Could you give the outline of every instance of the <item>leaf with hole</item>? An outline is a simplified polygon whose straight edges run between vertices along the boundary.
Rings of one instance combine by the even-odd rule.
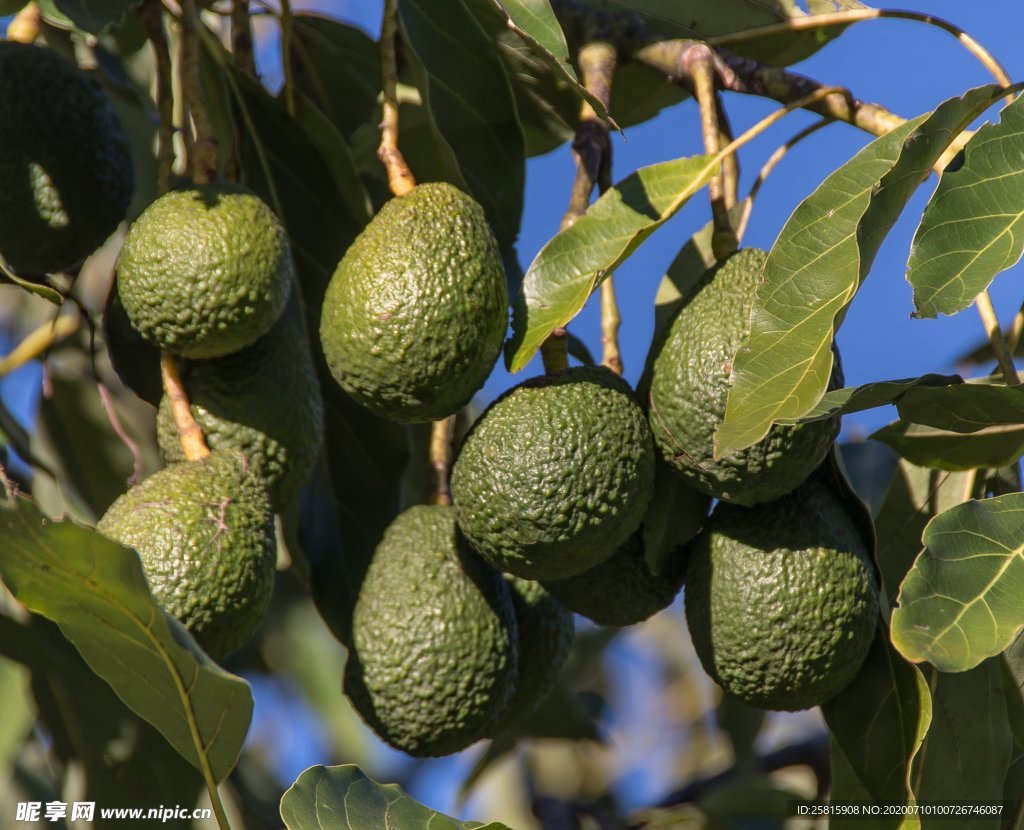
[[[1024,494],[1017,493],[979,501],[969,501],[954,507],[935,517],[926,528],[922,540],[925,547],[902,583],[892,621],[892,640],[901,653],[914,662],[928,661],[941,671],[966,671],[1009,646],[1024,624],[1024,544]]]
[[[992,85],[971,90],[962,97],[948,99],[931,114],[915,118],[869,144],[830,176],[794,211],[771,249],[752,309],[750,334],[736,356],[724,422],[716,434],[716,454],[723,458],[762,439],[778,419],[798,419],[811,410],[825,393],[832,369],[832,341],[849,305],[866,276],[882,242],[912,195],[956,136],[1000,94],[1000,88]]]
[[[132,710],[155,727],[186,760],[219,782],[227,776],[237,760],[249,726],[253,703],[248,683],[222,670],[201,652],[181,626],[166,615],[152,598],[137,553],[71,521],[50,522],[29,499],[20,498],[0,504],[0,532],[5,540],[0,549],[0,576],[11,593],[32,611],[54,621],[97,675],[103,678]]]

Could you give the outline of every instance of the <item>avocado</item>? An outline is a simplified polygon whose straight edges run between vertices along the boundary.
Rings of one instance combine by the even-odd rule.
[[[614,626],[628,626],[645,620],[669,606],[682,589],[688,556],[688,549],[685,545],[677,547],[668,557],[658,575],[652,572],[646,560],[642,532],[636,532],[609,559],[582,573],[564,580],[547,581],[543,584],[550,594],[571,610],[601,625]]]
[[[653,493],[654,452],[647,421],[627,382],[603,367],[583,366],[527,380],[496,400],[469,430],[453,466],[450,491],[460,527],[475,549],[498,568],[527,579],[564,579],[591,568],[609,557],[638,527]]]
[[[778,501],[747,508],[720,502],[697,540],[687,568],[685,596],[686,617],[695,648],[703,667],[726,691],[754,707],[794,711],[822,704],[840,692],[856,675],[870,647],[879,617],[878,585],[868,548],[852,516],[830,487],[814,478]]]
[[[352,620],[352,643],[344,678],[345,691],[366,723],[389,745],[417,757],[440,756],[456,752],[491,734],[513,695],[517,671],[517,627],[509,588],[502,576],[477,556],[461,538],[450,506],[418,505],[403,512],[390,524],[375,551],[359,589]]]
[[[333,275],[324,298],[320,334],[326,360],[335,379],[350,396],[376,414],[398,422],[423,422],[444,418],[467,404],[489,375],[501,349],[508,323],[508,297],[503,267],[496,242],[481,207],[469,196],[447,183],[425,183],[386,203],[346,252]]]
[[[262,620],[274,587],[276,554],[274,522],[267,494],[259,478],[252,474],[244,457],[239,452],[221,451],[204,458],[160,470],[118,498],[96,525],[102,535],[137,550],[154,598],[171,615],[177,618],[211,657],[219,661],[232,654],[249,639]]]
[[[0,183],[0,255],[14,271],[30,276],[69,270],[100,246],[112,234],[125,215],[134,187],[130,145],[125,129],[97,82],[48,48],[0,40]]]
[[[153,202],[131,226],[117,261],[117,284],[120,300],[133,327],[149,342],[178,356],[206,360],[232,353],[250,345],[269,331],[286,304],[294,279],[294,265],[287,234],[271,209],[257,195],[235,184],[209,184],[166,193]]]
[[[714,459],[713,438],[724,417],[734,356],[748,335],[751,308],[767,254],[759,249],[740,249],[707,273],[684,299],[665,336],[655,344],[648,359],[649,389],[647,403],[654,440],[663,457],[696,489],[721,500],[743,505],[771,501],[793,490],[818,467],[839,433],[839,418],[832,418],[795,426],[773,426],[764,440],[724,459]],[[838,356],[834,364],[832,387],[842,384]]]
[[[506,579],[510,587],[518,634],[518,671],[515,692],[503,718],[493,733],[497,735],[515,725],[531,714],[557,684],[561,671],[571,652],[575,629],[572,613],[548,592],[540,583],[506,575]]]
[[[279,512],[294,499],[309,476],[316,461],[323,438],[323,408],[320,390],[306,336],[297,291],[293,291],[292,300],[270,331],[251,346],[230,355],[205,361],[182,361],[181,374],[195,418],[212,450],[227,448],[239,450],[248,458],[254,474],[265,480],[275,511]],[[169,464],[185,461],[168,399],[161,399],[157,421],[158,442],[164,461]]]

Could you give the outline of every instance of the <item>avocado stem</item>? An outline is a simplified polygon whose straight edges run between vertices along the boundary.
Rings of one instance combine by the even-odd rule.
[[[200,23],[195,0],[181,0],[181,68],[181,86],[194,130],[194,140],[189,149],[189,161],[192,177],[196,184],[207,184],[216,177],[218,156],[217,138],[210,119],[201,85],[199,50],[199,27]]]
[[[161,0],[145,0],[138,10],[139,17],[151,46],[155,60],[156,100],[159,117],[157,148],[157,192],[160,196],[169,190],[174,167],[174,104],[171,55],[163,21],[163,6]]]
[[[6,32],[6,37],[8,41],[30,44],[36,40],[40,30],[40,11],[37,3],[33,0],[22,8],[9,23]]]
[[[180,376],[176,359],[170,353],[163,351],[160,357],[161,374],[164,392],[167,397],[183,453],[188,461],[201,460],[211,454],[202,431],[192,413],[187,393]]]
[[[380,43],[382,70],[382,120],[380,125],[381,139],[377,154],[387,172],[390,189],[394,196],[403,196],[415,187],[416,181],[399,148],[399,106],[397,96],[398,73],[395,46],[395,38],[397,30],[397,0],[385,0]]]
[[[430,504],[449,506],[451,502],[449,487],[449,471],[451,459],[451,433],[454,422],[453,416],[449,416],[443,419],[433,422],[429,448],[429,457],[431,465],[432,483],[430,498]]]

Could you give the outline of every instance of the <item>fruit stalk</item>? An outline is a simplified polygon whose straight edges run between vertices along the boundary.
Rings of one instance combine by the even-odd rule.
[[[40,27],[40,12],[36,2],[30,2],[17,13],[8,25],[6,34],[7,40],[30,44],[34,42],[39,33]]]
[[[703,140],[706,154],[715,155],[722,149],[721,132],[718,115],[721,108],[716,87],[719,74],[716,56],[712,50],[703,44],[698,44],[687,51],[686,55],[693,93],[699,107]],[[708,185],[714,229],[712,249],[716,259],[722,261],[738,246],[737,234],[731,223],[725,190],[724,169],[711,179]]]
[[[437,505],[449,506],[451,502],[449,487],[449,471],[451,460],[451,432],[453,424],[453,415],[432,423],[429,453],[432,475],[430,499],[429,503]]]
[[[387,172],[390,189],[395,196],[401,196],[412,190],[416,182],[398,146],[399,128],[399,118],[397,94],[398,73],[395,49],[395,39],[397,31],[397,0],[385,0],[380,45],[382,62],[383,92],[381,131],[381,140],[377,154]]]
[[[189,400],[180,377],[176,360],[172,355],[165,351],[160,356],[161,373],[164,391],[170,404],[184,455],[188,461],[200,460],[211,454],[202,431],[193,417]]]
[[[199,19],[195,0],[182,0],[180,21],[182,42],[181,85],[194,129],[194,139],[189,149],[189,159],[192,177],[196,184],[207,184],[216,177],[218,153],[216,136],[207,109],[201,86],[199,50]]]

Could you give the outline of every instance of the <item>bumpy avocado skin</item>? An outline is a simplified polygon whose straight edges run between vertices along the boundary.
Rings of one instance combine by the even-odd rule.
[[[347,251],[334,273],[324,299],[320,333],[326,360],[335,379],[356,401],[382,417],[401,422],[420,422],[444,418],[465,405],[486,380],[498,356],[508,325],[508,298],[504,272],[496,242],[479,205],[472,198],[447,183],[425,183],[385,204]]]
[[[353,615],[353,640],[344,678],[344,690],[368,725],[388,744],[413,756],[428,757],[451,754],[491,734],[514,692],[517,670],[517,627],[509,589],[502,576],[472,552],[460,536],[450,507],[419,505],[404,511],[388,528],[374,554],[359,591]]]
[[[0,253],[13,270],[32,276],[68,269],[89,255],[106,240],[125,216],[134,186],[129,139],[123,126],[98,84],[71,63],[47,48],[0,40],[0,183]]]
[[[211,184],[167,193],[152,203],[131,226],[118,260],[117,280],[120,299],[133,327],[150,343],[175,354],[196,359],[207,359],[230,354],[248,346],[267,333],[284,308],[294,281],[294,264],[286,232],[271,209],[259,197],[239,185]]]
[[[240,648],[251,636],[263,619],[274,586],[276,551],[274,524],[268,497],[260,479],[252,475],[242,454],[234,452],[217,452],[201,460],[164,468],[118,498],[96,526],[107,537],[137,550],[152,593],[162,607],[185,626],[210,656],[220,661]]]
[[[634,534],[608,559],[589,570],[565,580],[547,581],[543,584],[550,594],[571,610],[601,625],[622,627],[639,623],[671,605],[682,588],[688,556],[688,547],[680,546],[671,553],[658,574],[653,574],[646,562],[642,533]]]
[[[451,490],[459,525],[473,546],[495,566],[525,579],[563,579],[589,569],[610,556],[638,528],[653,491],[654,452],[647,421],[627,382],[602,367],[574,367],[559,373],[534,378],[515,387],[491,405],[468,433],[452,470]]]
[[[241,451],[250,462],[253,474],[262,477],[269,491],[274,509],[279,512],[295,498],[313,470],[323,439],[323,403],[301,316],[297,293],[293,297],[278,322],[253,345],[234,354],[207,361],[187,362],[180,368],[193,413],[212,450],[233,449]],[[157,421],[158,444],[165,463],[172,464],[185,461],[168,400],[164,397],[160,402]]]
[[[718,499],[747,506],[773,500],[795,489],[821,462],[839,433],[838,417],[796,426],[774,426],[761,442],[719,461],[713,458],[713,436],[724,417],[734,356],[749,332],[749,315],[767,253],[757,249],[740,249],[699,281],[674,319],[665,338],[655,346],[648,397],[650,423],[658,449],[664,458],[695,488]],[[832,382],[841,385],[841,374],[837,357]]]
[[[791,494],[775,502],[748,508],[720,503],[696,543],[687,570],[685,600],[687,621],[697,653],[706,671],[728,692],[754,706],[766,709],[794,711],[822,704],[836,695],[854,678],[870,647],[879,616],[876,578],[867,547],[852,517],[829,487],[812,478]]]
[[[571,652],[575,631],[573,614],[550,594],[540,583],[506,575],[510,587],[518,634],[518,673],[515,693],[494,733],[499,734],[518,723],[532,713],[557,684],[561,671]]]

